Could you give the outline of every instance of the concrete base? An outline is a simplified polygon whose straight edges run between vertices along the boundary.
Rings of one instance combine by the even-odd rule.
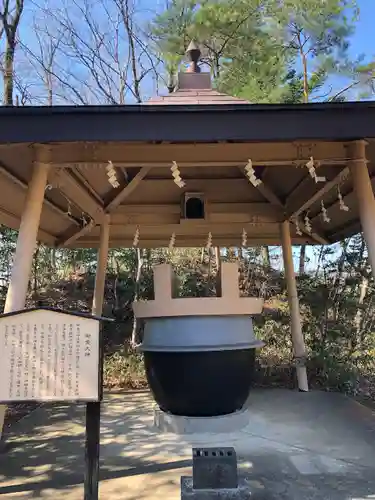
[[[154,424],[157,429],[162,432],[171,433],[182,435],[187,434],[213,434],[233,432],[239,431],[248,425],[250,418],[247,407],[242,410],[228,415],[212,417],[189,417],[173,415],[162,411],[159,407],[155,406],[154,411]]]
[[[320,392],[301,393],[296,391],[267,389],[252,391],[248,400],[249,424],[239,431],[228,433],[184,434],[163,433],[154,427],[153,399],[148,392],[134,392],[106,395],[102,404],[100,485],[99,498],[111,500],[179,500],[181,496],[180,476],[192,476],[192,447],[215,447],[232,446],[236,450],[239,477],[248,483],[253,500],[368,500],[375,497],[375,417],[371,410],[339,394]],[[12,433],[7,435],[8,451],[0,456],[0,500],[82,500],[84,469],[84,406],[62,404],[39,408],[13,426]]]
[[[193,479],[190,477],[181,477],[181,500],[221,500],[219,499],[228,500],[246,500],[254,498],[251,493],[249,483],[244,479],[240,477],[238,487],[234,489],[228,489],[212,490],[208,489],[202,490],[193,490]]]

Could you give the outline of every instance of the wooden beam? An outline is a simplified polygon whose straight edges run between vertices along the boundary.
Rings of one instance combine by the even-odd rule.
[[[68,246],[70,245],[83,236],[91,231],[96,225],[95,221],[91,220],[90,222],[78,230],[72,227],[67,230],[62,236],[58,238],[56,246],[61,247]]]
[[[85,213],[89,215],[96,223],[101,223],[104,214],[104,210],[102,206],[88,191],[84,186],[65,169],[62,169],[57,172],[56,177],[58,180],[59,186],[59,190],[64,193],[67,197]]]
[[[262,181],[257,187],[253,186],[255,190],[257,190],[261,193],[263,197],[269,201],[272,205],[275,205],[284,208],[284,205],[277,195]],[[243,176],[248,180],[245,172],[244,167],[240,166],[239,169]],[[249,185],[251,186],[252,185],[249,181]]]
[[[297,190],[292,193],[287,200],[286,205],[286,210],[289,217],[296,217],[302,212],[306,211],[310,207],[316,202],[323,198],[326,194],[343,181],[349,174],[349,169],[350,168],[346,167],[331,180],[321,184],[322,187],[312,196],[308,199],[306,199],[306,194],[304,197],[303,191],[306,185],[305,183],[301,183],[301,188],[298,187]]]
[[[245,165],[250,157],[254,164],[269,165],[294,165],[306,163],[310,156],[324,163],[334,164],[343,161],[347,156],[345,145],[339,142],[303,142],[287,143],[289,142],[257,143],[220,143],[174,144],[123,143],[119,142],[95,143],[91,142],[79,143],[54,144],[38,146],[38,157],[40,161],[45,161],[57,165],[71,166],[72,163],[105,164],[110,160],[117,166],[134,167],[159,165],[167,167],[171,166],[172,161],[183,164],[189,164],[193,167],[202,165],[211,166],[228,166]]]
[[[86,178],[78,169],[78,168],[73,169],[72,170],[74,174],[77,178],[87,189],[100,204],[103,204],[103,201],[99,194],[98,194]]]
[[[2,175],[14,183],[19,186],[24,190],[28,190],[28,183],[19,178],[7,169],[4,164],[0,164],[0,174]],[[76,225],[79,225],[78,221],[73,217],[68,214],[62,209],[49,200],[45,196],[44,200],[44,204],[50,208],[55,212],[67,219],[72,223]]]
[[[224,203],[208,202],[208,212],[218,214],[229,213],[227,214],[240,213],[247,213],[251,215],[262,215],[271,216],[279,214],[280,211],[275,207],[266,202],[258,202],[238,203],[234,202]],[[125,215],[130,214],[174,214],[178,215],[181,214],[181,203],[159,204],[145,204],[126,204],[118,206],[116,210],[113,213],[114,215],[121,214]]]
[[[358,218],[356,219],[352,219],[337,228],[332,232],[329,235],[330,238],[335,241],[339,241],[346,237],[347,237],[348,234],[352,235],[353,234],[359,233],[361,230],[361,224],[359,219]]]
[[[277,195],[263,182],[255,187],[270,203],[281,208],[285,211],[285,207],[283,203]],[[299,222],[300,228],[306,235],[310,237],[315,241],[320,244],[329,244],[329,242],[324,236],[320,234],[313,228],[312,232],[308,232],[302,223]],[[295,220],[291,219],[290,222],[296,224]],[[245,175],[244,169],[240,168],[244,175]]]
[[[218,168],[239,167],[246,164],[248,160],[238,161],[195,161],[194,162],[178,161],[178,165],[182,168],[213,167]],[[139,162],[141,161],[116,162],[114,166],[125,169],[149,167],[158,168],[170,168],[172,163],[168,161],[158,162],[151,160]],[[282,166],[288,166],[292,167],[303,166],[309,159],[300,160],[298,159],[288,159],[286,160],[253,161],[253,166],[273,167]],[[59,168],[77,168],[84,167],[89,169],[96,167],[104,168],[109,163],[99,162],[78,162],[62,162],[54,163],[52,166]],[[346,160],[319,160],[322,165],[328,165],[340,167],[346,165]]]
[[[317,243],[323,245],[331,244],[331,243],[327,238],[327,237],[319,232],[316,231],[313,224],[311,224],[312,228],[312,231],[310,232],[306,229],[305,225],[299,218],[298,220],[298,224],[301,231],[305,234],[309,236]]]
[[[159,238],[153,238],[141,239],[139,243],[139,248],[168,248],[169,241],[168,238]],[[176,238],[176,248],[202,248],[205,244],[204,238],[184,238],[186,239]],[[272,237],[270,236],[263,238],[248,238],[248,246],[276,245],[280,245],[280,237],[276,235]],[[129,238],[110,238],[110,248],[131,248],[133,245],[133,239]],[[95,238],[81,239],[76,247],[83,248],[94,248],[99,246],[99,237]],[[222,247],[229,246],[233,246],[235,242],[232,237],[218,237],[213,240],[213,244]],[[304,244],[315,244],[311,236],[298,236],[293,238],[293,244],[297,245]],[[66,246],[74,248],[75,247],[74,243]]]
[[[0,222],[6,226],[12,229],[18,230],[20,226],[20,218],[6,210],[0,207]],[[56,237],[45,231],[39,228],[38,231],[37,240],[42,242],[50,246],[54,246],[56,241]]]
[[[136,189],[140,183],[148,173],[152,167],[142,167],[141,169],[129,183],[123,189],[123,190],[118,193],[113,200],[106,205],[105,210],[107,212],[111,212],[116,208]]]

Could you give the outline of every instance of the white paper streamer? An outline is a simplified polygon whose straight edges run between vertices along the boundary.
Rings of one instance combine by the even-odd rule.
[[[134,234],[133,245],[134,248],[138,247],[140,235],[139,227],[138,226]]]
[[[242,245],[243,247],[247,247],[247,233],[244,228],[242,232]]]
[[[182,188],[185,186],[185,182],[182,180],[179,168],[176,162],[174,161],[173,160],[171,169],[174,183],[180,188]]]
[[[305,227],[307,232],[311,233],[312,229],[311,223],[309,218],[308,215],[309,214],[306,214],[304,219]]]
[[[297,219],[295,223],[296,229],[296,231],[297,235],[302,236],[303,233],[302,232],[300,228],[298,220]]]
[[[311,177],[315,180],[315,183],[321,182],[325,182],[326,181],[326,177],[322,176],[317,176],[315,166],[314,158],[311,156],[309,160],[306,164],[306,168],[307,167]]]
[[[321,210],[323,221],[327,223],[330,223],[331,221],[330,217],[328,215],[327,210],[324,204],[323,200],[321,200]]]
[[[249,159],[247,164],[245,167],[245,172],[248,179],[253,186],[256,187],[262,183],[262,181],[256,177],[254,169],[252,165],[252,161],[253,160]]]
[[[348,212],[350,210],[348,206],[346,205],[344,201],[339,187],[338,188],[338,192],[339,208],[341,211],[345,211]]]
[[[176,237],[175,233],[172,233],[169,243],[169,250],[171,250],[175,247],[175,243]]]
[[[210,231],[208,234],[206,245],[206,249],[209,250],[212,246],[212,234]]]
[[[111,187],[118,188],[120,185],[118,181],[117,178],[116,170],[112,162],[112,161],[109,160],[107,165],[106,168],[108,178],[108,182],[113,186]]]

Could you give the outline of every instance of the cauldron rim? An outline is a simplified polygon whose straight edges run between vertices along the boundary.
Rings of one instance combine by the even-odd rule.
[[[143,341],[139,347],[141,351],[148,352],[202,352],[253,349],[263,347],[264,343],[255,336],[251,315],[216,316],[206,315],[198,315],[196,316],[186,316],[170,317],[148,318],[145,322]]]

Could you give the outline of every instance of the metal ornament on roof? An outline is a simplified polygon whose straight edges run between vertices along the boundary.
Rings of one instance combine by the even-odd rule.
[[[328,213],[323,201],[322,199],[321,202],[321,210],[323,221],[327,223],[330,223],[331,221],[330,216],[329,218]]]
[[[252,164],[252,160],[250,158],[244,169],[247,177],[250,183],[255,187],[259,186],[262,182],[261,180],[256,177],[255,171]]]
[[[182,180],[180,171],[178,165],[176,161],[173,161],[172,164],[171,170],[174,182],[179,188],[183,188],[185,186],[185,182]]]
[[[200,73],[201,70],[198,64],[201,54],[200,48],[199,47],[197,43],[193,40],[192,39],[186,51],[186,55],[188,60],[189,60],[189,66],[187,70],[187,72],[192,73]]]
[[[310,175],[315,181],[315,183],[322,182],[326,182],[326,177],[324,176],[318,176],[316,172],[315,166],[315,162],[313,156],[311,156],[309,160],[306,164],[306,166],[308,169]]]

